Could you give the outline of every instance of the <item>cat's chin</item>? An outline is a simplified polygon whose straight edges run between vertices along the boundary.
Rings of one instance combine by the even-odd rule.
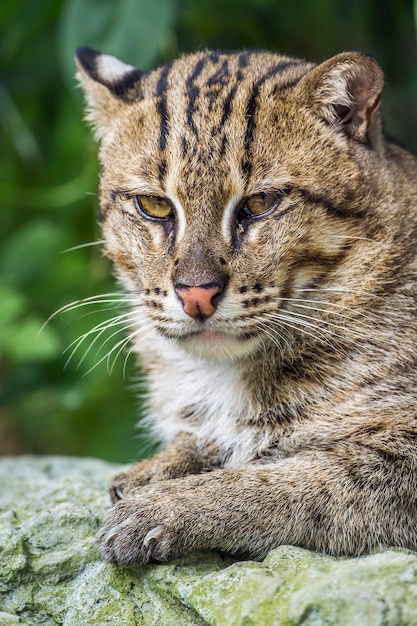
[[[175,344],[180,348],[190,354],[202,358],[213,359],[225,361],[243,358],[253,352],[257,347],[259,342],[255,337],[236,336],[217,331],[207,330],[183,336],[175,339]]]

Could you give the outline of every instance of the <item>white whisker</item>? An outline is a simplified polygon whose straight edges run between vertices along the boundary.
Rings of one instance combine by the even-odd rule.
[[[107,330],[107,329],[124,322],[124,321],[130,317],[132,317],[133,320],[137,312],[133,311],[129,311],[128,313],[118,315],[112,318],[103,321],[98,324],[93,328],[88,331],[73,341],[64,351],[64,353],[68,351],[73,345],[79,341],[81,342],[89,336],[103,330]]]
[[[311,315],[304,315],[296,311],[285,311],[301,319],[305,319],[310,321],[313,320],[321,324],[325,324],[339,330],[346,330],[345,326],[340,326],[340,325],[323,318],[324,317],[317,318]],[[328,313],[327,309],[319,309],[315,307],[304,306],[301,304],[294,304],[294,306],[300,308],[305,309],[314,313],[319,312],[323,312]],[[332,311],[331,314],[336,315],[351,322],[356,321],[355,318],[347,316],[342,313],[337,313]],[[355,329],[351,329],[351,334],[352,332],[356,333]]]
[[[346,311],[350,313],[354,313],[359,316],[366,316],[362,311],[355,311],[350,307],[348,307],[339,303],[334,303],[330,301],[315,300],[311,299],[301,298],[296,298],[288,297],[290,298],[280,297],[280,300],[283,301],[293,303],[306,303],[308,304],[304,307],[313,310],[323,312],[329,312],[333,315],[342,315],[342,314],[332,311],[331,312],[330,307],[339,309]],[[312,307],[306,306],[309,304],[317,304],[321,306],[329,307],[329,308],[324,308]],[[301,306],[303,305],[294,304],[294,306]],[[352,319],[348,315],[346,319]]]
[[[346,331],[346,327],[340,325],[323,318],[315,318],[315,317],[302,314],[296,311],[285,311],[294,317],[298,318],[302,320],[307,320],[307,325],[315,326],[313,321],[318,323],[316,324],[324,324],[328,327],[334,328],[337,330]],[[358,334],[355,329],[350,329],[350,335],[355,334],[360,338],[363,335]],[[348,317],[343,315],[344,318],[352,322],[352,319]],[[319,326],[321,330],[325,329],[321,326]],[[308,308],[307,306],[302,308]],[[315,309],[309,309],[313,311]]]
[[[41,327],[38,333],[39,335],[49,322],[60,314],[66,313],[81,307],[97,304],[107,304],[105,303],[126,305],[129,303],[139,304],[134,298],[128,298],[123,294],[116,292],[113,293],[100,294],[81,299],[68,303],[60,308],[51,315],[48,318]]]
[[[124,360],[123,367],[123,378],[127,377],[126,376],[126,370],[128,359],[138,346],[143,341],[152,334],[152,331],[150,331],[138,342],[133,343],[131,347],[128,351]],[[128,339],[130,342],[133,336],[129,336]],[[151,324],[145,328],[145,330],[153,325]],[[118,354],[116,357],[117,358]]]
[[[125,337],[114,346],[102,357],[90,368],[83,374],[83,377],[87,376],[87,375],[97,367],[104,361],[107,359],[107,361],[108,361],[112,353],[116,350],[122,345],[126,345],[129,341],[129,337]],[[98,349],[100,350],[103,346],[102,346]],[[120,329],[121,332],[124,329]]]
[[[126,321],[135,318],[135,312],[131,310],[131,312],[115,317],[110,320],[106,320],[84,334],[76,340],[72,342],[64,352],[68,351],[76,342],[76,345],[67,360],[65,367],[67,366],[76,352],[80,347],[87,337],[97,332],[97,334],[93,341],[92,341],[78,364],[77,369],[79,368],[86,357],[97,341],[103,334],[105,332],[115,326],[123,324],[123,326],[109,336],[104,343],[102,343],[97,352],[97,355],[105,344],[118,334],[133,326],[135,324],[126,325]]]
[[[269,325],[264,322],[257,321],[257,326],[272,342],[279,350],[282,356],[284,354],[283,345],[277,339],[276,334],[280,340],[285,344],[287,348],[289,353],[292,355],[293,351],[287,339],[275,328]]]
[[[91,247],[97,245],[101,245],[105,243],[105,240],[97,240],[99,241],[90,242],[71,247],[61,251],[61,254],[65,254],[65,253],[85,248],[87,247]]]
[[[98,363],[100,363],[106,359],[109,373],[110,375],[112,373],[115,363],[118,357],[129,342],[133,336],[146,330],[153,324],[149,324],[144,327],[137,328],[137,323],[133,323],[131,324],[124,324],[122,328],[111,334],[100,346],[97,351],[97,356],[107,343],[115,336],[121,332],[127,332],[131,328],[136,328],[136,331],[127,335],[124,339],[110,349]],[[112,354],[120,345],[121,347],[114,359],[112,366],[110,366],[110,358]]]
[[[311,286],[305,288],[297,287],[297,292],[309,292],[314,291],[319,293],[324,292],[334,293],[339,294],[345,294],[355,296],[370,296],[377,299],[381,299],[381,297],[374,293],[363,290],[357,290],[342,288],[334,287],[315,287]],[[278,288],[282,286],[277,285]]]
[[[316,340],[320,340],[330,346],[333,350],[337,351],[333,343],[330,341],[329,336],[334,337],[338,337],[334,332],[328,331],[326,336],[326,334],[322,328],[317,328],[317,326],[303,319],[298,320],[289,313],[281,313],[265,314],[272,322],[279,322],[299,332]],[[306,327],[314,331],[314,333],[306,330]]]
[[[133,337],[142,333],[153,327],[152,321],[145,326],[142,326],[132,333],[129,333],[124,343],[120,342],[122,344],[120,348],[117,352],[110,367],[110,357],[114,350],[113,348],[108,354],[108,360],[109,374],[111,374],[115,366],[115,363],[125,347],[132,341]],[[149,333],[143,338],[141,338],[140,342],[136,342],[134,345],[138,345],[151,333]],[[133,324],[126,327],[126,329],[135,325]],[[129,354],[133,351],[130,349]]]
[[[371,238],[357,236],[345,235],[337,235],[333,234],[332,237],[335,238],[349,239],[356,240],[365,241],[369,241],[380,245],[384,245],[383,243]]]

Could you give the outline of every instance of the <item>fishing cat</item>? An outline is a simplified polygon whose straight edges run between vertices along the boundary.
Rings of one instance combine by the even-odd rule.
[[[379,108],[383,86],[383,71],[371,57],[358,53],[342,53],[318,65],[268,52],[202,52],[182,57],[154,71],[145,72],[87,48],[77,50],[79,77],[86,94],[88,114],[101,148],[100,216],[107,254],[113,261],[130,309],[128,319],[133,349],[140,355],[149,383],[148,419],[166,448],[115,478],[111,491],[114,508],[99,538],[104,559],[126,565],[168,560],[196,549],[216,549],[262,558],[271,548],[288,543],[338,555],[358,554],[384,544],[417,549],[417,158],[383,136]]]

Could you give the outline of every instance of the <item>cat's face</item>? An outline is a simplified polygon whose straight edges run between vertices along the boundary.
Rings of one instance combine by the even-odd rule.
[[[358,131],[362,117],[354,127],[341,128],[341,119],[325,120],[325,114],[313,105],[315,94],[325,81],[315,76],[311,65],[296,60],[262,53],[242,55],[197,55],[184,58],[155,72],[132,79],[132,68],[110,66],[109,57],[93,58],[96,76],[86,78],[87,86],[101,76],[90,90],[105,89],[104,111],[95,120],[101,140],[101,216],[106,248],[127,291],[138,295],[138,304],[159,333],[201,357],[237,358],[271,344],[290,349],[295,337],[313,335],[317,318],[325,319],[327,306],[340,306],[346,285],[346,258],[360,236],[366,236],[367,223],[363,216],[365,191],[360,167],[354,157],[352,143],[364,141],[372,116],[365,122],[366,128]],[[116,92],[114,73],[118,68],[118,85],[127,85],[121,98]],[[348,106],[338,94],[346,120]]]

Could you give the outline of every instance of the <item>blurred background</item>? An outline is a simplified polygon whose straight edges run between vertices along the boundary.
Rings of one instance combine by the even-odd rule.
[[[115,314],[114,310],[92,313],[101,306],[85,306],[53,317],[39,335],[42,324],[60,307],[83,298],[115,291],[109,262],[101,256],[99,245],[82,246],[100,240],[96,224],[98,170],[95,145],[82,118],[82,98],[74,80],[73,52],[78,45],[86,45],[117,56],[126,62],[147,70],[183,52],[207,48],[237,49],[264,48],[288,53],[319,62],[342,50],[360,50],[376,56],[386,72],[386,95],[383,109],[387,130],[412,149],[417,150],[417,50],[413,0],[181,0],[2,0],[0,7],[0,385],[0,455],[20,453],[90,455],[124,463],[144,455],[145,439],[136,425],[140,404],[135,364],[122,353],[114,362],[117,349],[107,363],[105,352],[124,337],[105,335],[86,353],[93,337],[87,337],[71,357],[71,344],[96,325]]]

